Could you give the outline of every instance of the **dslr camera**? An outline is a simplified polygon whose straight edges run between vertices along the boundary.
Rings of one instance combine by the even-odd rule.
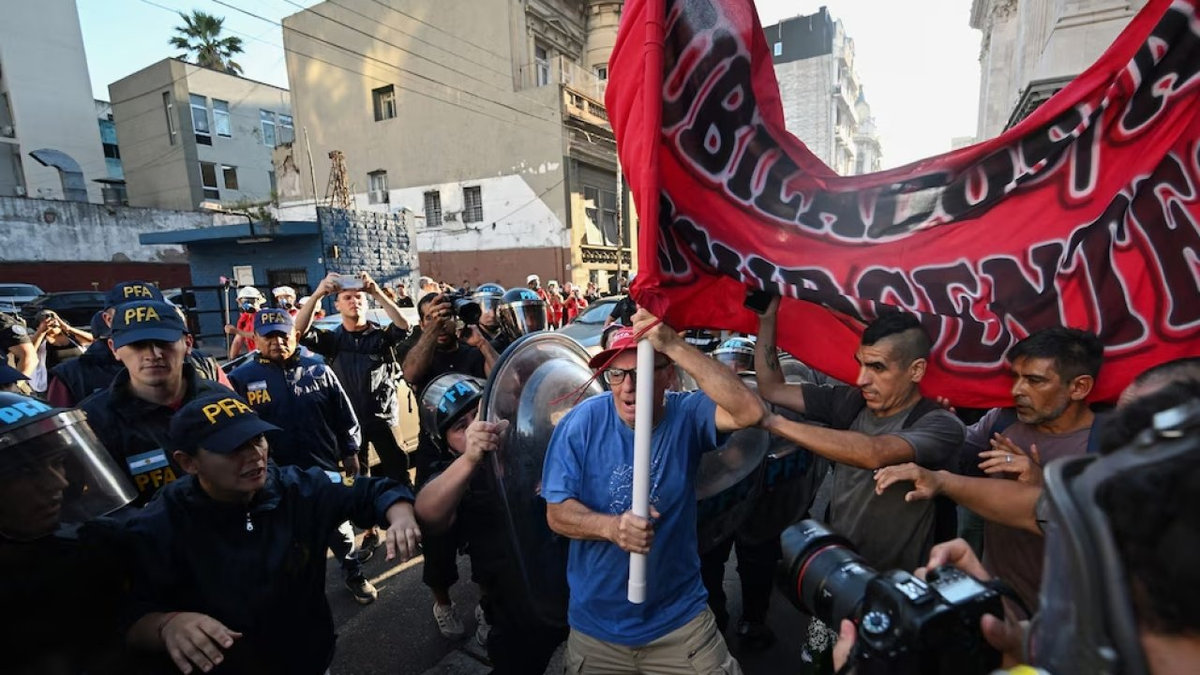
[[[473,326],[478,324],[482,316],[482,309],[479,303],[473,299],[470,294],[465,293],[461,291],[455,291],[448,293],[443,293],[443,298],[450,302],[457,318],[464,326]]]
[[[785,531],[782,536],[783,559],[779,568],[779,589],[801,610],[815,617],[836,632],[842,619],[849,619],[857,626],[857,639],[849,660],[858,675],[893,674],[947,674],[966,675],[991,673],[1000,666],[1001,656],[982,636],[979,623],[984,614],[1004,616],[1000,593],[951,565],[931,570],[924,581],[901,569],[880,573],[867,566],[848,541],[814,520],[804,520]]]

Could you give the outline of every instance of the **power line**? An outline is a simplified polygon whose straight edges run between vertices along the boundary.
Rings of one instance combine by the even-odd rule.
[[[472,64],[478,66],[503,77],[511,77],[511,73],[495,69],[483,63],[469,59],[460,53],[435,44],[390,24],[386,23],[333,0],[326,0],[327,3],[336,6],[379,25],[397,32],[409,38]],[[306,8],[292,0],[282,0],[289,4],[311,12],[323,18],[328,18],[312,9]],[[413,55],[432,61],[426,57],[415,54]],[[382,38],[374,38],[382,41]]]
[[[223,0],[211,0],[216,3],[268,23],[279,26],[286,30],[377,63],[393,69],[400,73],[426,81],[434,85],[455,91],[512,111],[522,115],[526,115],[542,121],[555,121],[551,119],[542,118],[535,114],[493,99],[489,99],[474,92],[441,82],[435,79],[400,67],[378,58],[349,49],[330,41],[281,24],[239,7]],[[348,27],[369,37],[373,37],[357,29]]]
[[[308,11],[319,17],[359,33],[365,36],[440,67],[491,87],[502,93],[515,93],[531,103],[549,110],[556,110],[552,107],[516,91],[491,83],[465,72],[457,70],[435,60],[407,49],[399,45],[303,6],[291,0],[282,0],[289,4]],[[469,59],[458,53],[434,44],[344,5],[334,0],[325,0],[329,4],[334,5],[363,18],[400,33],[414,40],[464,60],[471,64],[487,70],[500,76],[511,82],[511,73],[498,70],[477,61]],[[502,57],[507,64],[509,59]]]
[[[508,61],[509,57],[503,54],[493,51],[482,46],[462,39],[461,36],[451,33],[437,26],[389,5],[379,0],[373,0],[371,1],[387,9],[433,29],[448,36],[453,39],[476,48],[503,60]]]

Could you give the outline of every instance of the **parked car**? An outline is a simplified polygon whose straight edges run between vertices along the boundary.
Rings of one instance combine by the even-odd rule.
[[[559,333],[574,339],[591,353],[599,353],[600,349],[600,338],[608,318],[617,302],[625,296],[611,296],[599,299],[587,308],[572,322],[557,331]]]
[[[21,315],[31,329],[36,329],[38,314],[45,310],[52,311],[72,325],[86,330],[94,314],[106,308],[106,293],[97,291],[67,291],[47,293],[25,304],[21,309]]]
[[[36,285],[20,283],[6,283],[0,285],[0,311],[11,312],[19,312],[24,305],[45,294],[45,292]]]

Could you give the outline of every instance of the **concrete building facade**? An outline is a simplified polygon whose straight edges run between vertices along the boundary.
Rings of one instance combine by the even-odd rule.
[[[795,17],[764,28],[767,44],[772,53],[787,129],[796,136],[819,158],[841,175],[868,173],[880,169],[883,149],[864,92],[854,68],[854,41],[847,36],[840,20],[833,20],[826,7],[813,14]]]
[[[93,105],[89,73],[75,0],[42,0],[38,2],[7,2],[0,16],[0,196],[25,196],[59,200],[101,202],[101,186],[93,181],[108,177]],[[29,153],[37,153],[41,162]]]
[[[293,142],[296,133],[288,90],[173,59],[165,59],[109,85],[109,91],[130,205],[174,209],[196,209],[202,201],[217,201],[229,206],[264,202],[273,199],[276,186],[272,155],[276,145]]]
[[[618,191],[615,144],[603,102],[607,66],[623,2],[612,0],[479,0],[469,3],[432,3],[415,0],[343,0],[319,4],[284,19],[284,43],[297,127],[309,133],[277,158],[281,202],[323,199],[332,192],[330,151],[343,152],[352,209],[415,215],[421,273],[454,282],[521,284],[530,272],[561,281],[606,283],[608,276],[636,261],[634,220],[625,194],[625,222],[618,228]],[[314,162],[310,174],[308,142]]]
[[[982,32],[980,59],[981,75],[980,98],[977,138],[981,140],[993,137],[1020,121],[1098,59],[1146,2],[1141,0],[973,0],[969,25]]]

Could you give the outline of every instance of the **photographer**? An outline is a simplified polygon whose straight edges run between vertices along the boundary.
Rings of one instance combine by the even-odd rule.
[[[31,343],[26,325],[17,315],[0,312],[0,356],[27,377],[31,377],[37,365],[37,359],[36,352]]]
[[[369,446],[375,448],[385,476],[409,485],[408,458],[397,442],[392,430],[399,422],[397,393],[398,361],[394,350],[407,336],[409,327],[398,307],[387,298],[373,279],[365,273],[349,276],[333,272],[326,276],[295,317],[295,331],[304,346],[324,358],[345,390],[361,428],[362,440],[359,450],[360,469],[363,475],[370,475]],[[334,296],[334,308],[340,313],[341,325],[331,330],[311,328],[314,314],[327,294]],[[367,319],[368,295],[378,302],[392,322],[385,328]],[[370,529],[363,540],[359,558],[365,563],[381,540],[376,529]]]
[[[95,340],[90,333],[74,328],[54,312],[49,310],[43,310],[37,317],[38,327],[32,338],[32,345],[38,355],[38,365],[32,385],[35,391],[44,392],[48,388],[49,371],[58,365],[82,356],[85,350]]]
[[[985,615],[979,627],[987,642],[1004,654],[1006,667],[1023,661],[1054,675],[1093,673],[1172,675],[1195,672],[1200,657],[1200,567],[1195,564],[1200,543],[1200,386],[1194,380],[1172,383],[1119,409],[1102,429],[1101,456],[1093,455],[1060,459],[1046,467],[1045,493],[1036,510],[1046,537],[1045,575],[1037,618],[1027,627]],[[988,577],[964,541],[958,540],[934,547],[927,568],[947,562],[982,580]],[[841,668],[860,636],[852,624],[843,621],[834,664]]]
[[[496,353],[477,326],[460,326],[453,305],[445,294],[427,294],[417,302],[421,330],[398,348],[404,378],[414,392],[423,391],[427,384],[442,373],[453,372],[486,379],[498,357]],[[444,534],[426,537],[424,548],[426,561],[423,570],[423,581],[432,591],[434,598],[433,614],[442,635],[448,638],[460,638],[466,633],[448,591],[458,580],[456,557],[457,544],[453,537]],[[418,448],[414,456],[418,489],[428,480],[439,464],[453,458],[435,442],[432,431],[423,419]],[[483,614],[476,611],[477,619]]]

